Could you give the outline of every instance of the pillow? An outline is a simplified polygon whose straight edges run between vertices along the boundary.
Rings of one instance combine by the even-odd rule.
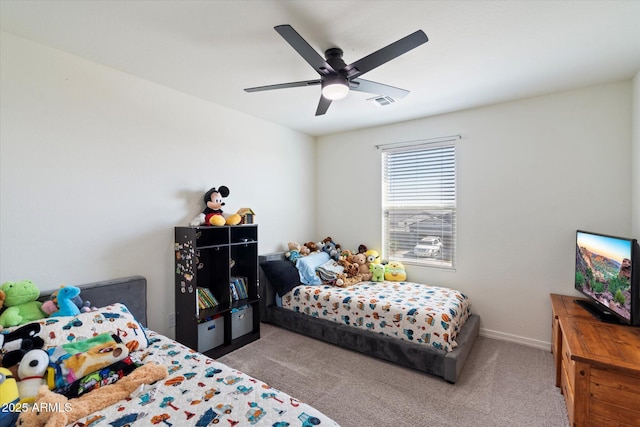
[[[276,290],[278,295],[282,297],[292,289],[300,284],[300,281],[298,271],[293,263],[288,260],[277,260],[273,261],[267,261],[260,263],[260,266],[269,280]]]
[[[55,389],[54,391],[64,395],[68,398],[76,398],[87,392],[113,383],[132,372],[142,365],[140,363],[133,361],[131,357],[127,357],[108,366],[93,372],[71,383]]]
[[[129,356],[129,350],[116,336],[106,332],[81,341],[77,341],[51,348],[47,351],[50,361],[49,366],[53,368],[55,373],[55,385],[56,389],[64,388],[87,375],[124,359]]]
[[[117,336],[126,346],[130,352],[148,347],[148,340],[143,328],[129,311],[124,304],[118,303],[74,316],[65,316],[40,319],[41,328],[40,335],[44,340],[44,349],[47,349],[93,337],[104,332],[108,332]]]
[[[316,252],[304,257],[299,258],[296,262],[296,266],[299,272],[300,281],[305,284],[311,286],[323,284],[321,280],[316,274],[316,268],[329,260],[330,258],[329,254],[325,252]]]

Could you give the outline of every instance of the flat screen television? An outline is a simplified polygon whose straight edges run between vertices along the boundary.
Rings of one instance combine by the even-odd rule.
[[[575,289],[585,295],[587,300],[575,300],[601,321],[631,325],[640,326],[640,250],[636,239],[618,237],[578,230],[576,237]]]

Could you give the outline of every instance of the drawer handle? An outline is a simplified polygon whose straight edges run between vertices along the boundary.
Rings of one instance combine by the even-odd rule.
[[[206,329],[210,331],[211,330],[215,329],[216,327],[216,325],[214,324],[211,325],[207,327],[208,328]]]
[[[239,319],[241,320],[245,318],[246,314],[241,314],[238,316],[238,320]]]

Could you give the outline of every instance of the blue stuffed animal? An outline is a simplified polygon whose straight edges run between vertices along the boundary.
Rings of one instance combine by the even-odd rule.
[[[80,310],[72,300],[80,294],[80,288],[73,286],[65,286],[58,291],[57,296],[58,311],[55,312],[50,315],[51,317],[68,316],[74,316],[80,314]]]

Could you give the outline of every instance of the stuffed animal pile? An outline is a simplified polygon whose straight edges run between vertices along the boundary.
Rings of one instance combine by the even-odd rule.
[[[298,259],[319,251],[327,253],[331,259],[339,264],[343,269],[341,273],[335,274],[335,279],[331,281],[323,275],[321,279],[338,287],[346,287],[362,281],[372,281],[376,282],[389,281],[406,281],[407,275],[403,264],[397,261],[383,262],[378,251],[369,248],[363,244],[358,245],[357,251],[346,250],[331,237],[327,237],[318,242],[309,241],[303,244],[293,241],[288,242],[285,257],[295,264]]]
[[[82,371],[83,367],[114,366],[114,362],[124,361],[128,356],[130,350],[123,344],[104,338],[96,352],[87,351],[84,358],[88,362],[83,365],[70,365],[66,362],[81,360],[78,356],[79,348],[70,349],[75,356],[66,358],[59,350],[72,345],[68,344],[45,351],[45,340],[39,336],[41,329],[40,321],[48,316],[75,316],[90,309],[90,303],[82,301],[80,297],[80,288],[73,286],[62,286],[45,304],[49,311],[42,310],[43,304],[37,300],[41,293],[34,283],[28,280],[17,282],[5,282],[0,289],[0,311],[4,308],[0,315],[0,326],[5,327],[16,327],[9,331],[0,332],[0,366],[3,374],[0,378],[1,403],[12,403],[29,404],[33,403],[41,386],[59,391],[56,382],[54,358],[64,360],[63,369],[55,368],[63,373],[73,369],[73,375],[83,376],[86,372]],[[20,413],[4,411],[0,416],[0,427],[12,425]],[[97,340],[102,334],[73,344],[74,347]]]
[[[41,308],[47,315],[52,316],[54,312],[58,312],[60,316],[71,315],[73,314],[62,314],[65,313],[76,313],[75,309],[68,307],[61,309],[58,300],[58,295],[66,288],[76,288],[74,287],[69,287],[61,286],[61,290],[53,292],[48,300],[43,303]],[[83,312],[95,311],[97,308],[91,305],[90,301],[84,301],[80,296],[78,291],[78,295],[67,298],[77,307],[78,313]],[[75,293],[75,290],[67,290],[62,293],[62,298],[69,297],[69,293]],[[79,292],[79,288],[77,288]]]
[[[21,413],[18,420],[18,425],[33,427],[63,427],[76,421],[92,413],[105,408],[129,396],[142,384],[150,384],[164,378],[168,375],[167,367],[150,362],[142,366],[113,384],[101,387],[77,398],[69,399],[62,395],[51,391],[47,386],[41,386],[35,398],[35,402],[42,407],[61,408],[61,411],[26,411]]]
[[[337,259],[337,263],[343,267],[343,272],[337,276],[333,284],[338,287],[345,287],[363,281],[373,280],[374,275],[370,265],[381,262],[377,251],[368,251],[367,247],[363,244],[359,245],[358,250],[354,252],[347,249],[343,249],[340,245],[335,243],[331,237],[327,237],[318,243],[318,247],[323,251],[329,254],[332,259]],[[381,281],[385,279],[379,279],[381,274],[377,274],[376,280]],[[376,271],[380,270],[376,267]]]
[[[39,323],[34,322],[19,327],[11,332],[0,333],[0,352],[2,356],[0,360],[1,367],[10,373],[16,385],[18,399],[19,403],[32,403],[40,385],[48,385],[49,359],[47,352],[43,350],[44,340],[38,335],[42,329]],[[5,393],[4,387],[1,394]],[[3,395],[2,399],[3,403],[5,399]]]

